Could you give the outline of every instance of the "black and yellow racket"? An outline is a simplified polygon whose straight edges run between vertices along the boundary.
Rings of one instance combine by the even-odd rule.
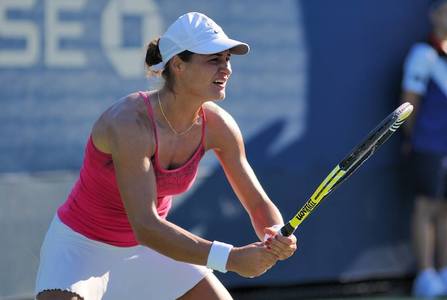
[[[357,170],[402,124],[409,116],[413,110],[413,106],[407,102],[401,105],[381,122],[378,126],[374,128],[360,144],[352,150],[350,154],[345,157],[329,174],[322,182],[308,200],[290,221],[281,227],[280,231],[283,236],[290,236],[297,228],[313,211],[320,203],[323,199],[331,193],[338,186]]]

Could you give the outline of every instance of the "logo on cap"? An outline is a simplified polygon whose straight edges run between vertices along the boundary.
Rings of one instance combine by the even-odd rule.
[[[206,26],[208,30],[212,30],[214,32],[212,33],[218,34],[220,32],[217,24],[216,24],[212,21],[211,20],[207,20],[205,23],[205,27]]]

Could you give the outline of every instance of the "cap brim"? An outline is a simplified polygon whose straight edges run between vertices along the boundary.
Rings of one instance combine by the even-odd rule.
[[[218,38],[204,42],[189,49],[188,50],[194,53],[201,54],[212,54],[221,52],[226,50],[230,50],[230,53],[237,55],[243,55],[247,54],[250,50],[250,48],[248,44],[235,40],[227,38]]]

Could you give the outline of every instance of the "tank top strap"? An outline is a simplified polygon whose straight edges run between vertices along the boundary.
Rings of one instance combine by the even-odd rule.
[[[148,116],[150,119],[152,124],[155,140],[155,154],[154,152],[155,157],[157,157],[158,149],[158,138],[156,125],[154,115],[153,109],[148,96],[146,93],[140,91],[139,93],[141,97],[143,97],[145,103],[147,107],[147,112]]]
[[[201,143],[203,148],[205,149],[205,136],[206,122],[206,118],[205,109],[204,111],[203,106],[201,106],[200,113],[200,114],[202,118],[202,122],[201,139]]]

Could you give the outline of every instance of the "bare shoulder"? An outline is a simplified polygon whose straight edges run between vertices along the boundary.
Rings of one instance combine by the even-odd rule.
[[[224,109],[217,104],[213,102],[206,102],[203,106],[206,115],[207,121],[207,145],[211,148],[216,150],[221,148],[228,144],[237,144],[242,142],[242,135],[238,125],[234,118]]]
[[[237,124],[233,117],[223,108],[217,104],[210,101],[203,104],[203,108],[205,112],[207,120],[207,126],[209,126],[218,129],[231,129],[231,127],[236,126],[237,128]]]
[[[147,108],[141,96],[137,93],[133,93],[122,98],[106,110],[95,123],[92,130],[92,137],[96,147],[107,153],[112,153],[112,143],[130,143],[137,142],[151,145],[153,138],[153,128],[147,113]]]

